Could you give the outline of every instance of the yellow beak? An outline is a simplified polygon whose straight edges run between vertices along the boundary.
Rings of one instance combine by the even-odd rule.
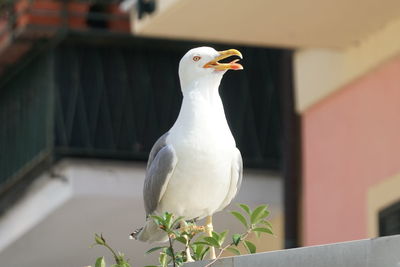
[[[223,51],[219,51],[219,56],[210,61],[203,66],[205,68],[214,68],[215,70],[222,71],[231,69],[234,70],[242,70],[243,68],[244,67],[240,64],[235,62],[239,61],[239,58],[234,60],[229,63],[219,63],[218,61],[222,60],[231,56],[237,56],[241,59],[243,58],[241,53],[238,50],[234,49],[231,49]]]

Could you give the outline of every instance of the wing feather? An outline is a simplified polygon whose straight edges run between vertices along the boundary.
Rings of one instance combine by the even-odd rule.
[[[175,168],[177,161],[177,157],[174,148],[166,143],[166,139],[169,133],[166,133],[156,142],[151,151],[149,156],[143,190],[143,196],[146,215],[152,214],[156,210],[159,203],[167,187],[170,178]]]

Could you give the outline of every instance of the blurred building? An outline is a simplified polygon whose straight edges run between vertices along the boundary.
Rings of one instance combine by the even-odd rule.
[[[318,1],[283,1],[193,0],[123,1],[122,5],[130,15],[119,10],[120,1],[83,1],[21,0],[5,2],[1,7],[0,32],[0,216],[0,263],[5,266],[81,266],[93,264],[96,257],[107,253],[97,248],[89,249],[94,233],[103,233],[116,248],[125,252],[136,266],[154,263],[152,257],[142,257],[149,245],[127,240],[128,234],[143,223],[142,186],[147,155],[154,141],[171,127],[179,111],[181,98],[177,73],[179,59],[190,48],[207,44],[218,49],[236,48],[243,52],[245,71],[225,74],[220,91],[230,126],[244,158],[245,171],[242,189],[235,202],[255,205],[268,202],[272,211],[271,219],[276,235],[256,241],[260,251],[335,242],[400,233],[400,123],[400,57],[400,3],[396,1],[337,1],[330,3]],[[225,214],[218,214],[216,229],[238,231],[241,227]]]

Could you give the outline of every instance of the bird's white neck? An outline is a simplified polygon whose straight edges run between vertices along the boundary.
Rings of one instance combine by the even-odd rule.
[[[209,76],[207,79],[198,79],[190,84],[186,84],[182,91],[183,93],[183,99],[180,112],[174,127],[177,127],[184,124],[187,129],[200,130],[198,127],[205,128],[214,128],[217,124],[219,128],[230,131],[227,123],[222,103],[218,90],[222,75],[215,75],[211,80]]]
[[[202,94],[206,94],[206,95],[212,92],[214,92],[218,93],[218,88],[220,84],[224,72],[216,72],[211,75],[207,75],[202,77],[197,77],[196,79],[192,80],[181,79],[180,82],[182,90],[183,96],[185,97],[189,95],[194,92],[198,92]]]
[[[185,87],[182,87],[182,91],[184,99],[184,101],[203,101],[207,102],[211,105],[213,105],[215,100],[216,101],[220,100],[218,89],[219,85],[223,75],[215,75],[215,76],[200,78],[190,83],[185,85]]]

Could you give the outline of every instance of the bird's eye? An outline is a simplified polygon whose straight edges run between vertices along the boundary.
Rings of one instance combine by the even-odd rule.
[[[202,58],[199,56],[194,56],[193,59],[193,61],[198,61]]]

